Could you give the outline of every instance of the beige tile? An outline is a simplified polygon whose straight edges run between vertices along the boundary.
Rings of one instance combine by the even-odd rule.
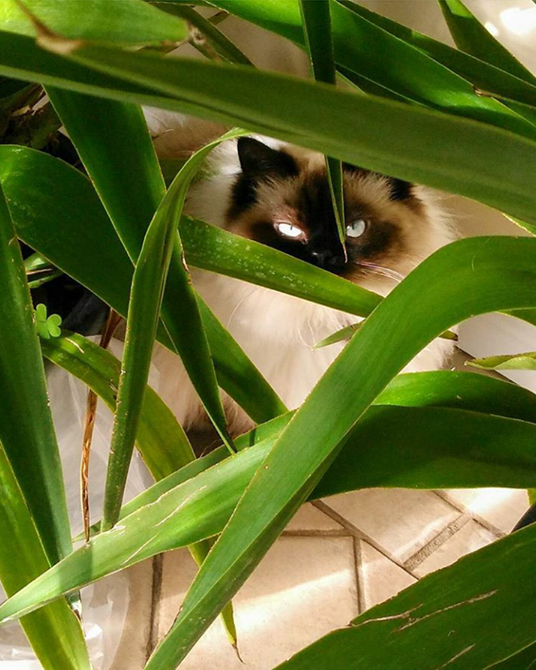
[[[128,578],[130,599],[126,623],[123,629],[119,645],[115,654],[110,670],[140,670],[145,667],[148,646],[150,637],[152,612],[153,580],[153,559],[149,559],[132,567],[125,571]]]
[[[301,507],[297,514],[293,518],[286,528],[287,531],[329,531],[331,530],[340,531],[344,530],[342,526],[330,517],[315,507],[310,502]]]
[[[394,596],[399,592],[418,581],[363,540],[359,541],[360,551],[360,563],[359,568],[362,603],[363,609],[368,609]]]
[[[484,519],[502,532],[509,533],[527,509],[529,505],[526,490],[495,488],[487,488],[485,489],[462,489],[445,491],[446,495],[462,505],[471,513],[475,514]]]
[[[475,521],[471,520],[465,525],[451,538],[438,548],[427,558],[419,565],[414,568],[414,572],[419,578],[429,573],[452,564],[460,558],[465,555],[483,547],[497,539],[495,535],[481,526]]]
[[[395,489],[368,489],[326,499],[325,503],[355,527],[367,535],[398,560],[403,562],[428,542],[438,533],[456,519],[461,514],[450,505],[431,492],[426,491]]]
[[[357,615],[357,601],[353,544],[352,537],[284,537],[279,539],[234,599],[235,615],[241,656],[249,670],[269,670],[300,649],[337,627],[344,626]],[[159,614],[159,636],[163,635],[175,618],[182,598],[195,573],[195,568],[188,554],[181,550],[165,556],[162,598]],[[181,670],[244,670],[226,639],[219,619],[209,629],[181,666]]]

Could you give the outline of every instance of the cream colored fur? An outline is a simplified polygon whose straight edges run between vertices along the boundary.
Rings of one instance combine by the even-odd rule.
[[[194,286],[290,409],[299,406],[345,345],[341,343],[315,350],[311,346],[340,329],[359,320],[354,316],[238,280],[194,269],[192,273]],[[191,189],[186,206],[186,213],[221,227],[226,227],[225,216],[229,203],[231,185],[240,170],[235,141],[228,141],[213,152],[208,165],[210,177],[198,183]],[[185,429],[198,426],[205,419],[197,396],[179,360],[159,346],[153,358],[162,376],[161,391]],[[454,239],[454,234],[443,211],[437,203],[437,196],[418,186],[418,197],[424,204],[425,233],[421,234],[411,254],[406,255],[398,269],[405,274],[431,253]],[[435,340],[406,367],[404,371],[421,371],[442,368],[452,351],[452,344],[444,340]],[[238,433],[251,426],[251,421],[236,404],[224,395],[232,433]],[[385,295],[397,284],[393,280],[373,275],[360,284]],[[323,159],[317,154],[284,145],[302,160],[317,162]],[[266,138],[258,138],[276,149],[284,143]],[[177,154],[177,140],[171,132],[169,138]],[[370,184],[369,193],[374,198],[374,185]],[[381,188],[376,195],[382,197]]]

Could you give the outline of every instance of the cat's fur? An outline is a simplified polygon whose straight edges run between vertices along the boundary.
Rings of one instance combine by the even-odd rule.
[[[453,231],[435,196],[426,189],[350,166],[344,168],[345,211],[347,222],[362,219],[367,221],[366,231],[360,238],[347,240],[348,259],[346,263],[338,238],[326,177],[323,156],[267,138],[257,136],[257,141],[249,139],[235,140],[226,142],[213,151],[208,163],[209,176],[192,187],[187,200],[186,213],[243,236],[257,240],[332,271],[385,296],[406,274],[431,253],[454,239]],[[342,328],[359,320],[354,316],[232,278],[192,269],[194,286],[287,405],[292,408],[300,404],[345,345],[341,343],[314,350],[311,346]],[[205,419],[199,401],[185,372],[178,360],[160,347],[154,360],[162,375],[160,389],[186,429],[199,426]],[[441,368],[451,352],[451,342],[436,339],[407,366],[406,372]],[[234,434],[250,427],[251,421],[230,399],[224,396],[231,429]],[[304,240],[283,238],[273,226],[280,222],[300,227],[304,232]]]

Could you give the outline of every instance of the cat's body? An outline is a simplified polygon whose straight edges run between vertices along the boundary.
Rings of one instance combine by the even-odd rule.
[[[443,213],[425,189],[349,166],[344,169],[345,208],[347,227],[347,259],[339,242],[321,155],[266,138],[247,139],[237,141],[229,141],[214,151],[209,162],[209,176],[192,187],[187,202],[186,213],[246,237],[257,240],[332,271],[381,294],[385,295],[420,261],[455,237]],[[194,286],[290,409],[299,405],[342,349],[344,342],[313,350],[312,345],[359,319],[339,311],[231,278],[192,269]],[[161,372],[161,392],[186,429],[198,427],[205,419],[198,399],[179,360],[160,347],[153,360]],[[451,343],[437,339],[407,366],[406,372],[442,368],[451,351]],[[232,432],[236,434],[252,426],[249,418],[226,396],[224,401]]]

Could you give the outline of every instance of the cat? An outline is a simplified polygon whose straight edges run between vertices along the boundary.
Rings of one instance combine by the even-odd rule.
[[[346,234],[346,252],[339,239],[326,173],[324,158],[321,154],[258,135],[224,142],[212,152],[207,164],[207,175],[190,188],[184,213],[271,247],[386,296],[407,273],[437,249],[456,238],[446,214],[428,189],[344,163],[343,176]],[[289,408],[298,407],[345,345],[344,341],[316,350],[313,345],[341,328],[359,321],[358,317],[239,280],[193,268],[192,279],[195,287]],[[154,362],[161,373],[160,391],[186,430],[199,428],[207,421],[198,398],[179,360],[160,347],[155,353]],[[406,372],[438,369],[444,366],[452,351],[452,342],[438,338],[428,346],[405,368]],[[242,432],[253,426],[251,420],[229,397],[222,395],[232,435]]]

